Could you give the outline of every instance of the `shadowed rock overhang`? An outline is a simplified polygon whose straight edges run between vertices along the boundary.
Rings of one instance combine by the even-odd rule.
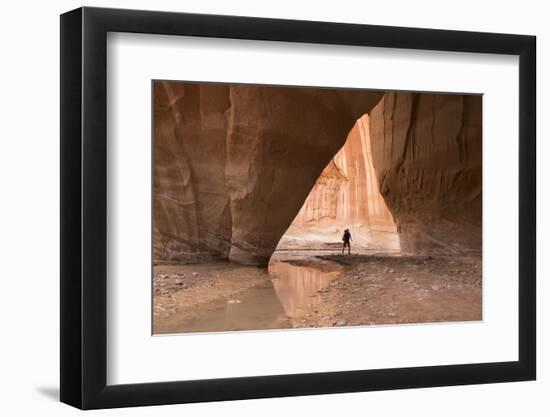
[[[370,91],[166,82],[154,82],[154,260],[196,260],[201,257],[217,257],[243,264],[265,266],[283,234],[296,216],[323,169],[343,145],[356,120],[366,113],[370,113],[372,157],[381,192],[395,220],[402,243],[408,251],[422,251],[437,247],[461,248],[482,245],[475,237],[481,226],[481,96],[389,93]],[[451,240],[447,233],[457,230]]]

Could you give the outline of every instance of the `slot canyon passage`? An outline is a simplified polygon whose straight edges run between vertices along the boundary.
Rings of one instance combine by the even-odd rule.
[[[341,89],[153,81],[153,334],[465,321],[482,320],[482,99],[481,95],[415,93]],[[343,235],[347,228],[351,234],[350,247],[344,248]]]

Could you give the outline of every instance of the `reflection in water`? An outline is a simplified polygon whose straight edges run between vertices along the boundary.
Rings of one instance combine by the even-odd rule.
[[[168,317],[155,319],[156,333],[183,333],[273,329],[289,328],[293,327],[290,319],[303,317],[307,311],[320,303],[320,295],[318,291],[324,288],[336,276],[337,272],[325,272],[313,267],[299,266],[284,262],[273,262],[269,267],[268,271],[262,269],[254,268],[255,273],[262,275],[265,279],[261,285],[244,291],[237,296],[229,295],[210,303],[196,306],[191,316],[188,311],[176,312]],[[185,290],[175,298],[185,297]]]
[[[308,308],[319,304],[320,298],[318,291],[326,287],[331,280],[336,276],[337,272],[324,272],[315,268],[304,266],[299,266],[283,262],[278,262],[270,264],[269,272],[273,279],[273,283],[276,294],[284,309],[287,315],[291,317],[298,317],[303,315],[304,311]]]

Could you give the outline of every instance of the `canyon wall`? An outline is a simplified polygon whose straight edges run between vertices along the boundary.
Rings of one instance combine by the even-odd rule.
[[[482,97],[477,95],[423,94],[411,93],[387,93],[377,106],[370,112],[370,127],[373,161],[379,182],[380,190],[395,220],[400,237],[401,246],[404,251],[418,253],[440,251],[451,253],[459,251],[481,250],[482,194]]]
[[[226,120],[225,113],[229,107],[229,87],[215,84],[191,84],[154,82],[154,242],[153,247],[155,260],[193,260],[198,256],[208,256],[228,253],[231,245],[231,219],[224,170],[226,159]]]
[[[322,172],[299,212],[284,237],[292,239],[335,241],[339,242],[344,229],[350,228],[355,243],[366,247],[399,250],[399,238],[395,235],[396,227],[392,217],[379,190],[378,182],[372,161],[369,127],[369,115],[363,115],[356,123],[349,133],[344,145],[331,160]]]
[[[369,92],[365,91],[236,85],[154,82],[154,261],[194,261],[214,257],[252,265],[266,265],[279,240],[295,217],[298,225],[336,221],[340,226],[359,224],[374,228],[394,227],[389,220],[393,216],[403,249],[408,252],[481,250],[481,96]],[[358,118],[370,112],[370,151],[366,119],[351,130]],[[337,155],[349,135],[349,146]]]
[[[281,87],[154,82],[154,260],[196,261],[199,257],[218,257],[249,265],[266,265],[279,240],[299,210],[322,170],[343,144],[349,131],[359,117],[369,111],[381,100],[382,92]]]

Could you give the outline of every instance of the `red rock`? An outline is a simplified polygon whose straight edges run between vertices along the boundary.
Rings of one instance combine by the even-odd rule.
[[[287,233],[290,238],[315,239],[327,241],[335,240],[339,242],[344,229],[350,228],[354,245],[399,250],[399,242],[394,221],[379,190],[377,176],[372,162],[368,115],[364,115],[356,123],[349,133],[345,144],[331,160],[320,175],[300,211],[292,223]]]
[[[477,249],[481,248],[481,96],[389,93],[350,90],[162,82],[154,82],[154,260],[197,260],[205,257],[218,257],[245,264],[266,265],[279,240],[297,214],[321,174],[327,190],[345,178],[350,179],[352,168],[344,159],[354,157],[357,164],[354,187],[350,187],[341,195],[350,204],[341,204],[330,195],[320,192],[310,207],[320,207],[344,222],[383,226],[390,216],[381,199],[381,195],[397,226],[402,247],[409,251]],[[364,129],[350,132],[349,149],[336,156],[358,118],[369,112],[372,161],[380,193],[375,190],[374,172],[363,156],[366,146]],[[304,216],[311,216],[311,210],[306,207]],[[329,199],[327,207],[319,199]]]
[[[379,101],[383,94],[378,92],[281,87],[156,82],[154,88],[155,97],[154,190],[154,260],[185,260],[190,255],[209,254],[245,264],[266,265],[279,240],[297,213],[323,168],[343,144],[349,131],[358,117],[367,112]]]
[[[376,170],[381,192],[397,224],[402,250],[415,253],[441,251],[447,254],[463,250],[481,250],[482,190],[482,96],[467,95],[402,93],[387,93],[370,114],[370,129],[374,166]]]

